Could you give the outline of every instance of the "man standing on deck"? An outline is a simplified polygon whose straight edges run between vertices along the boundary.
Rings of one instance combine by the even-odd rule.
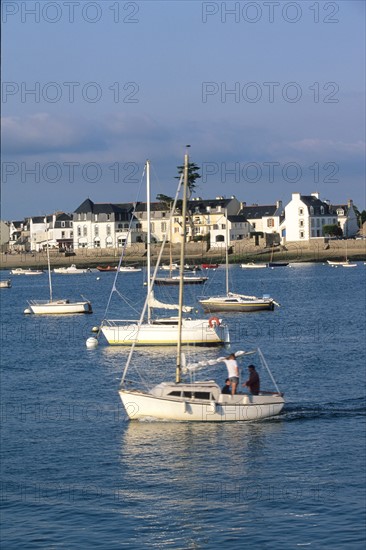
[[[235,354],[230,354],[229,356],[222,360],[224,361],[227,367],[228,373],[228,377],[231,383],[231,393],[233,396],[236,392],[236,389],[239,382],[239,370]]]

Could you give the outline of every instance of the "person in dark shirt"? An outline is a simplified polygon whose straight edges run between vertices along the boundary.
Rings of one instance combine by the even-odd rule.
[[[243,384],[244,387],[248,387],[249,390],[252,395],[258,395],[260,390],[260,379],[258,374],[255,369],[255,365],[249,365],[248,367],[249,373],[249,377],[247,381]]]
[[[225,382],[225,384],[223,388],[222,389],[222,394],[231,394],[231,382],[229,378],[227,378]]]

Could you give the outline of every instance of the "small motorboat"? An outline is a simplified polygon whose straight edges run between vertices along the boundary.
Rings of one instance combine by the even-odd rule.
[[[20,268],[16,268],[10,271],[11,276],[12,275],[40,275],[44,273],[44,271],[42,270],[26,269]]]
[[[11,288],[11,280],[9,279],[5,279],[7,280],[1,280],[0,283],[0,288]]]
[[[219,265],[218,263],[213,263],[211,264],[207,263],[203,263],[202,265],[202,269],[216,269],[220,266]]]
[[[70,265],[72,266],[66,267],[56,268],[54,269],[54,273],[61,274],[82,274],[91,272],[90,268],[77,268],[75,264]]]

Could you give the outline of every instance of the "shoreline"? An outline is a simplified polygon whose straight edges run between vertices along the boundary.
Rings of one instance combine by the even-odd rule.
[[[328,244],[320,243],[312,243],[306,247],[304,243],[288,243],[284,246],[274,248],[273,261],[286,261],[290,263],[324,263],[328,260],[343,260],[347,257],[351,261],[366,261],[366,240],[349,240],[347,241],[332,241]],[[117,265],[120,258],[120,249],[82,249],[76,251],[74,256],[67,256],[54,250],[50,251],[51,268],[67,266],[74,264],[78,267],[87,267],[94,268],[98,266]],[[260,263],[267,263],[271,261],[272,249],[235,242],[230,248],[229,260],[230,264],[255,262]],[[0,253],[0,270],[8,270],[19,267],[28,268],[40,268],[47,269],[47,254],[43,251],[36,253],[26,253],[10,254]],[[225,251],[221,249],[212,249],[205,251],[200,243],[189,243],[189,250],[186,256],[187,263],[194,265],[199,265],[203,263],[214,263],[225,264]],[[133,249],[125,251],[124,265],[133,265],[146,266],[146,252],[143,246],[139,250]],[[179,261],[179,247],[175,246],[172,255],[173,262]],[[159,246],[155,245],[152,256],[152,264],[157,259]],[[163,254],[161,264],[169,264],[169,254]]]

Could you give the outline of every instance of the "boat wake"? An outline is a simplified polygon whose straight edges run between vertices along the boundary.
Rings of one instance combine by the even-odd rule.
[[[304,404],[298,405],[287,403],[283,411],[280,416],[276,417],[276,420],[289,422],[292,421],[322,419],[326,419],[344,417],[362,417],[366,416],[366,401],[364,397],[360,397],[350,401],[348,400],[331,402],[323,404],[309,402]]]

